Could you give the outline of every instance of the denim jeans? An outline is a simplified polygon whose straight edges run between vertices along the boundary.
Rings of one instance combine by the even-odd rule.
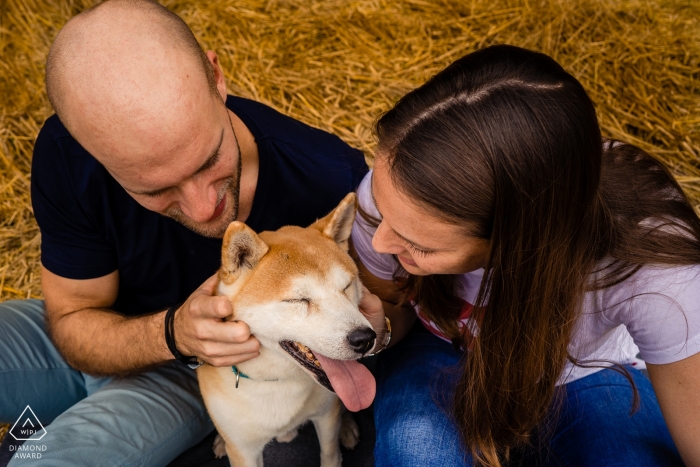
[[[452,391],[459,376],[458,362],[462,354],[450,344],[436,337],[417,324],[404,340],[377,356],[377,393],[374,404],[376,432],[375,467],[438,467],[471,466],[470,457],[466,455],[454,422],[448,414]],[[626,379],[615,371],[606,369],[565,385],[565,393],[560,415],[556,420],[546,443],[534,441],[531,445],[543,447],[523,449],[516,453],[510,465],[527,466],[625,466],[644,467],[683,466],[663,418],[650,381],[638,370],[628,367],[638,390],[641,401],[640,410],[630,417],[632,390]]]
[[[44,302],[37,300],[0,302],[0,423],[14,423],[28,404],[43,426],[49,425],[43,439],[24,443],[41,446],[41,459],[13,458],[9,466],[95,467],[100,466],[165,466],[182,452],[199,442],[214,429],[201,397],[195,372],[176,361],[135,376],[119,378],[94,377],[71,368],[64,360],[48,338],[44,324]]]

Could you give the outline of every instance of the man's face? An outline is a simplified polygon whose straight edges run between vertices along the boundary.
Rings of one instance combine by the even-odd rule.
[[[143,207],[174,219],[196,233],[209,237],[222,237],[228,226],[238,215],[241,168],[241,154],[228,110],[221,99],[206,92],[187,92],[192,88],[184,90],[179,99],[167,101],[169,105],[156,105],[142,111],[131,111],[126,119],[123,112],[113,112],[119,118],[112,118],[111,109],[107,108],[96,119],[84,119],[73,130],[83,146],[100,161],[120,185]]]
[[[143,207],[172,218],[194,231],[205,236],[222,237],[227,226],[238,214],[241,167],[240,153],[229,115],[223,101],[226,97],[226,85],[214,51],[206,52],[214,81],[210,83],[199,51],[187,46],[169,30],[170,26],[142,9],[130,8],[123,2],[107,2],[105,7],[71,21],[61,32],[54,45],[56,54],[51,88],[62,120],[76,140],[102,164],[122,187]]]
[[[151,177],[144,173],[135,180],[112,173],[131,196],[145,208],[157,212],[173,219],[193,231],[203,236],[221,238],[229,224],[237,218],[239,207],[240,180],[242,166],[239,146],[228,111],[221,102],[215,110],[215,123],[200,129],[204,136],[199,143],[192,145],[179,154],[174,154],[161,170],[169,172],[170,176],[159,176],[158,171]]]

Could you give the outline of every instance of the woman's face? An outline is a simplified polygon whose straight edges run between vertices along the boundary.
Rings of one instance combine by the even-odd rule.
[[[393,182],[389,173],[389,167],[384,158],[376,157],[372,182],[372,191],[374,202],[381,216],[381,221],[372,240],[373,247],[377,252],[396,255],[407,272],[414,275],[447,274],[461,274],[484,267],[488,248],[488,240],[466,235],[464,227],[448,223],[432,214],[429,210],[412,201],[407,195],[399,191]]]

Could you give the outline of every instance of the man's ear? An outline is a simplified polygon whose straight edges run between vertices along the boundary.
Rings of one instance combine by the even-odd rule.
[[[225,105],[227,98],[226,82],[222,71],[218,61],[218,57],[216,53],[212,50],[208,50],[205,55],[206,55],[213,72],[218,92],[222,99]]]
[[[228,227],[223,238],[222,257],[222,266],[219,272],[219,278],[225,284],[229,285],[236,281],[244,270],[251,269],[257,265],[260,260],[267,252],[269,248],[255,232],[242,222],[234,221]]]
[[[315,228],[321,231],[323,235],[335,241],[343,250],[348,251],[348,243],[356,211],[356,195],[352,192],[348,194],[332,212],[323,218],[316,221],[311,227]]]

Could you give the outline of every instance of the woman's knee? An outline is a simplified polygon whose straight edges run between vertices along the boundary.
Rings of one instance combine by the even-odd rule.
[[[566,460],[568,465],[589,465],[606,458],[610,465],[666,466],[683,465],[669,432],[649,380],[635,369],[630,369],[640,401],[638,410],[632,411],[633,390],[627,379],[612,370],[607,369],[567,385],[567,396],[550,446],[551,451],[559,454],[559,461]]]
[[[448,415],[436,409],[425,411],[399,411],[392,417],[377,422],[377,438],[375,448],[375,462],[377,467],[402,465],[408,467],[452,466],[471,465],[466,456],[456,427]]]

